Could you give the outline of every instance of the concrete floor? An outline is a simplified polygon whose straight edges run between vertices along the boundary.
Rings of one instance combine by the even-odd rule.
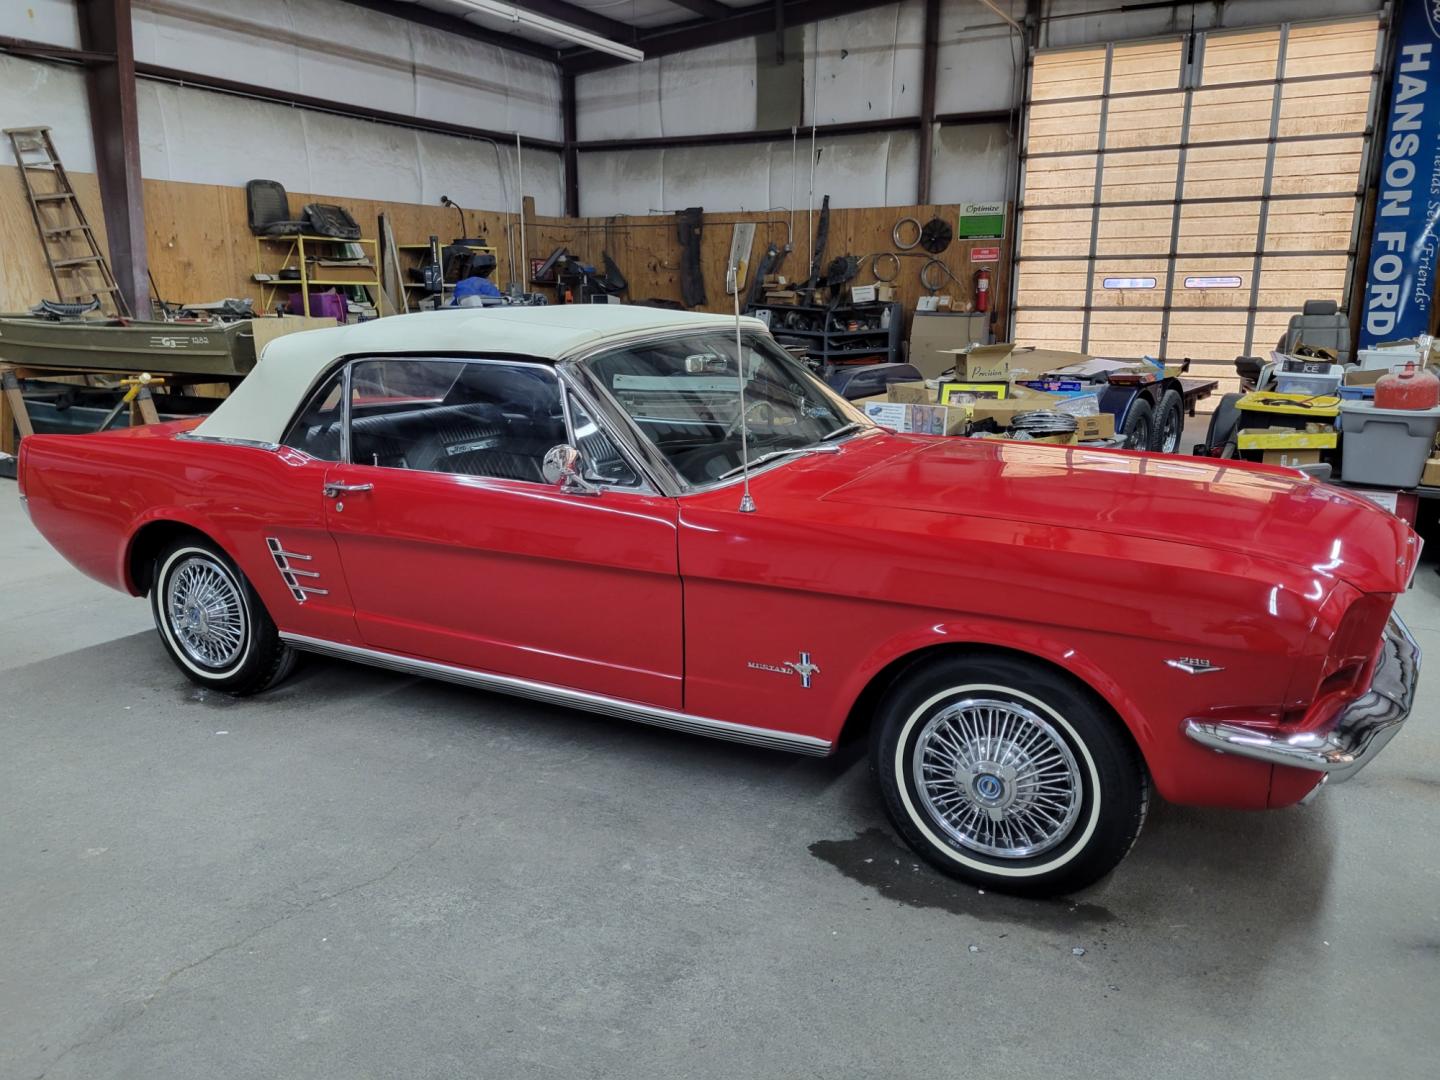
[[[283,688],[247,702],[201,693],[179,675],[153,637],[146,603],[110,593],[64,565],[20,516],[10,481],[0,483],[0,928],[0,1076],[8,1078],[251,1078],[786,1077],[1026,1076],[1143,1078],[1434,1077],[1437,1066],[1436,1006],[1440,991],[1440,661],[1425,669],[1420,713],[1376,765],[1305,809],[1254,815],[1157,807],[1131,858],[1106,882],[1070,902],[1025,902],[961,887],[917,865],[886,828],[860,757],[815,761],[712,742],[336,663],[312,661]],[[1401,606],[1423,646],[1440,658],[1440,579],[1427,567]]]

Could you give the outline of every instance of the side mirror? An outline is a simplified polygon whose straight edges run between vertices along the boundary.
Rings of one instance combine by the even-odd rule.
[[[584,478],[582,459],[579,450],[565,443],[551,448],[544,456],[542,464],[542,474],[546,482],[555,485],[564,493],[582,495],[599,495],[602,489]]]

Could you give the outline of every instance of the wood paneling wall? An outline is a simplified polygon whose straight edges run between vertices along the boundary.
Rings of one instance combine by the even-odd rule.
[[[263,298],[251,275],[257,270],[256,241],[248,230],[244,188],[150,180],[144,182],[150,266],[159,294],[167,301],[201,302],[231,297]],[[679,300],[680,247],[673,214],[629,217],[572,219],[527,216],[525,235],[527,256],[540,259],[562,244],[586,262],[598,265],[607,250],[628,279],[630,300]],[[53,292],[16,168],[0,165],[0,311],[20,311]],[[895,251],[891,236],[896,221],[909,215],[922,223],[937,215],[956,226],[958,205],[832,210],[825,261],[846,253],[862,258],[857,284],[871,283],[873,255]],[[734,223],[757,223],[750,267],[757,269],[768,243],[786,244],[789,213],[706,213],[700,259],[708,299],[704,310],[729,312],[732,303],[723,288]],[[314,200],[345,205],[368,237],[376,235],[378,213],[389,213],[398,243],[425,242],[433,232],[448,242],[460,225],[454,209],[291,192],[292,210]],[[972,247],[1001,247],[1002,261],[1008,254],[1008,241],[955,241],[938,258],[954,279],[937,272],[942,288],[959,305],[973,302],[974,265],[969,258]],[[469,235],[485,235],[500,254],[495,279],[502,284],[511,279],[506,230],[508,224],[518,260],[520,235],[516,215],[466,209]],[[917,248],[901,255],[896,288],[908,314],[925,292],[918,274],[930,256]],[[793,247],[777,271],[794,281],[808,276],[809,244],[806,213],[796,213]],[[94,175],[70,173],[90,220],[103,238],[104,224]],[[996,338],[1004,339],[1008,262],[992,264],[991,302],[999,305]],[[278,264],[284,250],[269,245],[271,267]]]
[[[974,303],[974,273],[983,265],[992,271],[990,294],[997,338],[1004,340],[1006,323],[1005,299],[1008,288],[1008,240],[955,241],[936,257],[916,247],[907,252],[896,251],[891,235],[900,218],[913,217],[922,224],[937,216],[957,227],[959,206],[949,205],[832,209],[824,263],[844,253],[861,258],[861,270],[853,284],[874,283],[873,256],[894,251],[899,257],[898,275],[893,283],[909,317],[920,297],[928,294],[918,277],[927,260],[937,258],[953,278],[936,269],[934,276],[956,306]],[[674,215],[578,219],[543,234],[556,237],[568,227],[569,239],[557,239],[586,261],[600,266],[601,253],[608,250],[628,280],[630,299],[680,300],[680,249]],[[753,222],[757,225],[750,266],[757,270],[768,243],[784,248],[789,232],[790,213],[773,211],[753,213],[706,213],[702,232],[701,265],[707,300],[704,310],[722,312],[732,311],[732,302],[724,289],[734,223]],[[796,212],[792,248],[777,271],[794,282],[808,278],[811,246],[806,212]],[[1000,247],[1002,262],[979,264],[970,261],[972,248]],[[881,260],[881,273],[896,275],[893,262]],[[909,240],[914,231],[907,226],[901,238]]]

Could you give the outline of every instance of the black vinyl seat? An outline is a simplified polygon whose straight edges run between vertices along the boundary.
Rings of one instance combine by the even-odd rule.
[[[543,416],[538,418],[504,413],[499,406],[487,403],[455,404],[353,418],[351,426],[352,460],[358,464],[544,483],[542,460],[549,449],[566,441],[563,417]]]
[[[249,228],[256,236],[291,236],[298,235],[305,231],[306,221],[292,218],[286,190],[278,181],[263,179],[252,179],[245,184]]]

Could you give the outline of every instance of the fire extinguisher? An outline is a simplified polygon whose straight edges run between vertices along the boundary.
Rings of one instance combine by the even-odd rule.
[[[989,312],[989,294],[991,273],[989,269],[982,268],[976,271],[974,288],[975,296],[975,310],[979,312]]]

